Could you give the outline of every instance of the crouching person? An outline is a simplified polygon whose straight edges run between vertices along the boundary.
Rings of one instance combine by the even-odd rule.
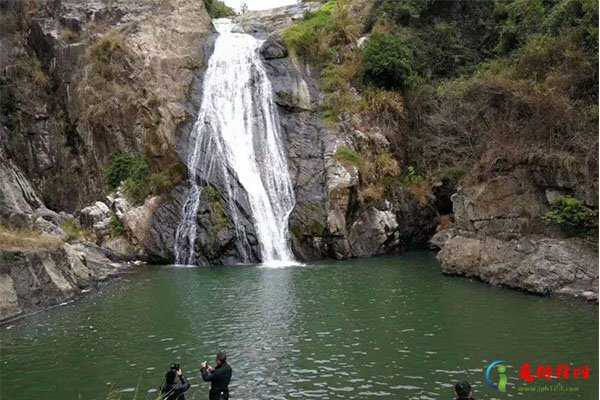
[[[190,388],[190,384],[187,378],[184,377],[179,364],[173,364],[170,369],[165,375],[165,383],[162,384],[160,389],[161,391],[161,399],[166,400],[185,400],[184,393]],[[180,383],[176,382],[178,376]]]

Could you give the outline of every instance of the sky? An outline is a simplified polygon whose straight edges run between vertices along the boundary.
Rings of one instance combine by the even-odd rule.
[[[225,3],[234,9],[239,10],[243,2],[245,2],[250,10],[266,9],[278,7],[297,3],[297,0],[224,0]]]

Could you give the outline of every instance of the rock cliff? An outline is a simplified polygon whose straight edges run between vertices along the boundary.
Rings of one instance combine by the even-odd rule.
[[[462,187],[452,196],[455,223],[451,228],[439,231],[432,240],[433,245],[441,249],[437,256],[444,273],[476,277],[487,282],[521,289],[538,294],[566,294],[594,301],[598,301],[598,247],[597,240],[572,237],[567,237],[555,228],[548,227],[543,224],[542,217],[548,210],[550,202],[558,195],[572,192],[583,185],[564,180],[562,185],[557,185],[555,179],[549,181],[527,169],[518,169],[511,172],[490,178],[476,184]],[[592,206],[597,199],[592,196],[587,196]]]
[[[345,163],[337,156],[341,148],[360,149],[375,158],[389,149],[390,144],[377,128],[363,127],[359,121],[349,120],[333,128],[324,124],[322,107],[324,96],[321,86],[321,71],[291,54],[280,35],[281,31],[295,21],[303,18],[305,12],[319,10],[319,3],[305,3],[300,5],[244,14],[237,19],[241,27],[248,33],[265,40],[260,50],[274,89],[284,134],[287,140],[290,166],[296,197],[296,205],[290,217],[290,230],[292,234],[293,249],[299,259],[335,258],[339,259],[386,254],[404,249],[424,246],[435,228],[435,213],[432,207],[421,204],[411,192],[399,186],[389,195],[375,201],[361,201],[359,194],[359,172],[357,166]]]
[[[26,245],[14,249],[13,243],[0,243],[2,292],[2,319],[53,305],[75,297],[94,282],[115,275],[121,268],[112,262],[140,259],[168,261],[171,257],[172,240],[164,226],[176,226],[178,219],[177,192],[155,193],[144,205],[130,204],[122,190],[108,194],[105,172],[113,156],[120,154],[140,155],[148,158],[151,173],[167,171],[181,163],[177,145],[190,128],[197,108],[196,97],[205,59],[205,46],[212,32],[212,24],[202,1],[191,0],[147,1],[143,0],[89,1],[55,0],[44,2],[27,2],[8,0],[0,3],[0,174],[0,222],[3,226],[1,241],[39,233],[62,242],[61,246],[48,250]],[[95,244],[82,244],[84,239],[93,240]]]

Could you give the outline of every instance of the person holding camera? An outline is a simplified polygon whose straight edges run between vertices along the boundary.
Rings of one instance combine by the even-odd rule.
[[[207,362],[201,363],[201,371],[203,380],[207,382],[211,382],[211,387],[209,393],[209,400],[229,400],[229,392],[228,385],[230,382],[232,375],[232,370],[230,366],[226,361],[226,354],[223,352],[219,352],[215,359],[216,365],[214,369],[209,366]]]
[[[185,400],[184,393],[190,388],[190,384],[187,378],[184,377],[179,364],[172,364],[170,369],[165,375],[165,383],[162,384],[160,388],[161,392],[161,399],[166,400]],[[180,382],[176,384],[176,378],[179,377]]]

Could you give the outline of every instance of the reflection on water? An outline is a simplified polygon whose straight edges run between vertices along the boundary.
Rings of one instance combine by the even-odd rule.
[[[442,276],[431,253],[411,253],[401,256],[313,264],[305,267],[271,269],[245,265],[220,268],[151,267],[86,299],[1,329],[0,398],[15,399],[105,399],[111,387],[119,388],[123,399],[132,399],[139,384],[138,398],[153,397],[170,362],[180,361],[193,386],[186,398],[205,399],[208,387],[199,377],[199,362],[206,360],[212,363],[217,350],[226,349],[235,373],[231,386],[234,399],[379,399],[427,399],[452,398],[454,381],[465,379],[474,384],[476,398],[542,398],[536,393],[518,394],[518,367],[527,362],[549,364],[589,365],[592,369],[590,379],[563,381],[563,385],[580,386],[581,393],[569,394],[568,398],[598,399],[597,307],[579,302],[533,296],[462,279]],[[507,393],[495,392],[485,385],[484,370],[492,361],[499,359],[509,360]],[[561,393],[543,393],[543,399],[566,399]]]

